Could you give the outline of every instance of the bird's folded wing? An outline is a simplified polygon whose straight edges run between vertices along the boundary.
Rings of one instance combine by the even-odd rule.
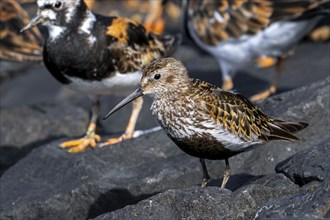
[[[193,0],[188,2],[188,17],[197,36],[207,45],[215,45],[222,41],[227,40],[231,37],[238,38],[246,34],[255,34],[266,27],[274,21],[283,20],[294,19],[325,4],[329,3],[329,0],[316,0],[312,1],[308,0],[216,0],[212,1],[208,0]]]
[[[107,27],[106,34],[108,39],[108,45],[113,61],[116,62],[119,72],[124,73],[132,72],[140,70],[147,64],[153,60],[165,55],[166,51],[164,45],[157,36],[151,33],[147,32],[143,26],[136,21],[126,18],[116,17],[107,20]]]
[[[197,102],[201,103],[202,110],[218,124],[222,126],[232,133],[239,137],[243,140],[248,142],[255,141],[267,141],[267,136],[270,134],[269,125],[270,118],[266,115],[256,106],[241,95],[221,90],[205,82],[194,80],[194,84],[199,87],[199,95],[195,97]]]
[[[33,28],[23,33],[19,33],[21,29],[28,24],[30,19],[26,11],[14,0],[0,0],[0,19],[1,23],[0,28],[0,38],[1,42],[0,47],[0,58],[2,59],[16,61],[42,61],[42,43],[43,39],[38,29],[37,28]]]

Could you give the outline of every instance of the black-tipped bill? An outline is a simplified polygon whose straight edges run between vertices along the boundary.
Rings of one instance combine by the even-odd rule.
[[[36,15],[30,22],[30,23],[26,25],[23,29],[20,30],[20,32],[23,32],[34,27],[35,26],[44,22],[44,20],[41,15]]]
[[[129,103],[134,100],[143,95],[143,93],[140,87],[138,87],[138,88],[124,99],[111,110],[103,119],[104,120],[106,119],[111,115]]]

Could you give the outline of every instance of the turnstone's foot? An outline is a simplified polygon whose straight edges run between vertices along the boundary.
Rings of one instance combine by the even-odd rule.
[[[233,83],[232,79],[228,79],[224,81],[222,88],[227,91],[232,89],[233,87]]]
[[[99,103],[98,99],[94,99],[94,101],[92,105],[92,114],[91,118],[85,137],[75,140],[68,141],[61,144],[60,147],[63,148],[71,148],[67,151],[70,153],[77,153],[83,151],[88,147],[94,148],[96,147],[96,143],[100,141],[101,137],[95,133],[96,127],[96,122],[99,109]]]
[[[258,67],[261,68],[267,68],[273,66],[277,63],[277,59],[273,57],[266,56],[262,56],[258,58],[257,57],[256,62]]]
[[[326,25],[324,26],[322,26],[315,29],[309,34],[309,38],[314,41],[319,41],[324,42],[329,40],[330,38],[330,27]]]
[[[133,137],[133,135],[130,135],[124,134],[118,137],[111,138],[104,142],[100,144],[100,147],[102,147],[118,143],[124,141],[122,140],[126,140],[129,139]]]
[[[98,135],[94,133],[92,134],[86,135],[85,137],[75,140],[64,142],[59,146],[62,148],[71,148],[67,151],[70,153],[77,153],[83,151],[88,147],[94,148],[96,147],[96,143],[100,141],[101,139],[102,138]]]
[[[256,94],[251,97],[250,98],[251,101],[259,101],[264,99],[275,93],[277,91],[277,87],[275,85],[271,85],[268,89],[260,93]]]
[[[133,101],[132,110],[132,112],[127,126],[124,134],[118,137],[108,139],[108,140],[100,145],[100,147],[102,147],[113,144],[121,142],[121,141],[129,139],[134,137],[134,133],[135,127],[137,120],[139,114],[142,108],[143,103],[143,99],[141,96]]]

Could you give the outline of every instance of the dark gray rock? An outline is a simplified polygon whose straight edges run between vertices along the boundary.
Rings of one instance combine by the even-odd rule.
[[[0,123],[0,134],[1,138],[0,143],[0,173],[20,159],[34,148],[50,141],[64,136],[75,137],[81,135],[83,135],[88,124],[89,113],[85,110],[72,104],[72,103],[65,101],[58,103],[46,103],[25,107],[2,109],[0,111],[1,118]]]
[[[57,146],[62,139],[36,149],[4,173],[0,180],[1,187],[0,192],[1,212],[0,219],[83,219],[89,217],[94,217],[105,212],[116,210],[128,204],[132,204],[153,194],[172,188],[186,187],[200,182],[200,169],[198,160],[194,160],[180,151],[161,131],[106,148],[90,150],[80,154],[68,154]]]
[[[327,179],[330,180],[330,164],[329,160],[330,152],[330,138],[326,139],[326,140],[320,143],[315,146],[302,151],[296,154],[280,163],[276,167],[276,172],[283,173],[288,177],[294,182],[299,185],[302,186],[313,181],[317,181],[321,182]]]
[[[297,192],[300,189],[282,174],[276,175],[275,174],[264,177],[233,193],[229,190],[212,187],[203,188],[197,187],[185,188],[187,189],[169,190],[142,201],[135,205],[128,206],[122,209],[99,216],[94,220],[127,219],[250,219],[254,216],[257,209],[271,198],[275,198]]]
[[[329,135],[330,121],[330,108],[330,77],[328,77],[320,82],[270,98],[259,104],[264,112],[270,115],[284,120],[301,121],[309,123],[309,125],[306,129],[296,134],[301,140],[292,142],[278,141],[269,142],[249,152],[240,155],[231,159],[233,168],[237,172],[243,172],[255,175],[260,175],[272,172],[277,163],[284,160],[295,153],[308,148],[328,139]]]
[[[302,193],[271,200],[261,207],[256,214],[256,219],[263,219],[267,218],[284,219],[290,218],[307,219],[330,218],[330,184],[329,179],[318,186],[316,190],[312,192]]]
[[[272,199],[266,203],[263,207],[258,210],[256,217],[261,219],[268,218],[324,218],[330,218],[330,171],[329,154],[330,156],[329,137],[328,139],[314,146],[299,152],[291,157],[279,163],[276,167],[276,171],[285,175],[293,182],[303,187],[296,194],[276,199]]]
[[[169,189],[183,188],[194,185],[198,185],[201,181],[201,172],[198,160],[181,152],[162,131],[152,133],[105,148],[89,149],[83,153],[72,155],[58,148],[58,144],[64,140],[62,139],[43,145],[37,148],[5,172],[0,181],[1,219],[76,219],[93,218],[103,213],[112,212],[151,196]],[[274,172],[275,165],[296,152],[314,145],[327,138],[327,124],[330,119],[322,117],[329,112],[329,87],[330,77],[323,81],[301,89],[280,95],[270,99],[261,105],[266,111],[285,119],[300,120],[309,122],[310,126],[298,134],[302,139],[294,143],[274,142],[260,146],[252,151],[238,155],[230,160],[233,175],[228,184],[228,189],[236,190],[232,195],[234,200],[225,200],[224,204],[228,205],[233,213],[243,207],[245,211],[237,211],[241,217],[254,215],[257,209],[272,198],[278,198],[285,195],[294,195],[298,188],[282,174],[275,175],[267,175]],[[210,172],[214,177],[223,177],[223,161],[208,161]],[[183,195],[190,195],[195,198],[188,190],[176,197],[189,202]],[[196,189],[202,197],[205,189]],[[221,180],[216,180],[210,185],[219,185]],[[265,177],[255,176],[252,175],[265,175]],[[180,190],[170,192],[180,193]],[[242,177],[242,173],[249,173]],[[183,207],[188,207],[182,202]]]
[[[251,151],[235,156],[229,160],[233,173],[247,173],[253,175],[262,175],[272,173],[277,163],[282,161],[300,151],[308,148],[328,139],[329,135],[330,117],[325,117],[330,114],[330,77],[328,77],[320,82],[269,98],[259,104],[263,111],[270,115],[284,120],[301,121],[309,123],[309,125],[306,129],[296,134],[301,140],[292,142],[280,141],[274,141],[260,146]],[[207,161],[209,166],[211,175],[214,177],[219,177],[223,174],[219,170],[224,170],[224,162],[212,161]]]

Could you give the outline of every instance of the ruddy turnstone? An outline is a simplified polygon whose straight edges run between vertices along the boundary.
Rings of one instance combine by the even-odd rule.
[[[23,34],[20,34],[20,30],[29,23],[30,19],[26,11],[14,0],[0,0],[0,23],[1,21],[0,30],[0,60],[13,61],[23,62],[32,61],[42,61],[42,43],[43,39],[38,29],[34,28],[28,31]]]
[[[301,122],[290,122],[277,119],[271,117],[262,112],[261,109],[242,96],[229,91],[225,91],[206,82],[189,78],[187,71],[181,62],[172,58],[164,58],[153,62],[144,68],[142,77],[140,87],[132,93],[111,110],[105,118],[109,116],[131,101],[145,94],[150,94],[153,98],[153,102],[151,108],[152,113],[166,133],[176,144],[181,150],[190,155],[200,158],[202,166],[204,180],[201,186],[206,186],[209,178],[204,159],[217,160],[225,160],[226,166],[222,183],[220,188],[224,188],[229,178],[231,173],[228,159],[233,156],[242,152],[249,150],[255,145],[264,143],[273,140],[285,140],[287,141],[298,140],[298,138],[292,134],[305,128],[308,124]]]
[[[223,0],[219,1],[197,0],[188,1],[184,0],[183,5],[184,16],[182,21],[185,25],[185,29],[188,34],[198,46],[206,51],[216,59],[221,68],[224,89],[229,90],[233,88],[232,76],[239,70],[256,61],[260,67],[265,67],[276,65],[277,73],[275,78],[267,90],[250,98],[253,100],[260,100],[276,92],[278,85],[279,76],[286,58],[300,39],[310,32],[322,17],[322,14],[329,13],[329,0]]]
[[[96,142],[100,141],[100,136],[95,133],[96,121],[99,109],[97,95],[106,94],[117,94],[122,95],[126,93],[133,87],[137,86],[141,77],[141,69],[146,65],[153,60],[164,56],[173,51],[178,42],[178,38],[171,36],[159,36],[147,32],[142,25],[135,21],[127,18],[119,17],[107,17],[92,13],[87,7],[83,0],[37,0],[38,10],[37,14],[27,26],[22,31],[26,30],[39,24],[45,24],[49,31],[49,36],[44,45],[44,63],[52,75],[63,84],[73,89],[87,94],[92,97],[93,103],[91,120],[85,136],[81,139],[65,142],[61,144],[61,148],[69,148],[70,153],[82,151],[89,146],[96,147]],[[133,104],[133,110],[128,124],[124,134],[119,137],[110,139],[102,144],[101,146],[118,142],[133,137],[136,121],[142,106],[143,100],[138,98]]]

